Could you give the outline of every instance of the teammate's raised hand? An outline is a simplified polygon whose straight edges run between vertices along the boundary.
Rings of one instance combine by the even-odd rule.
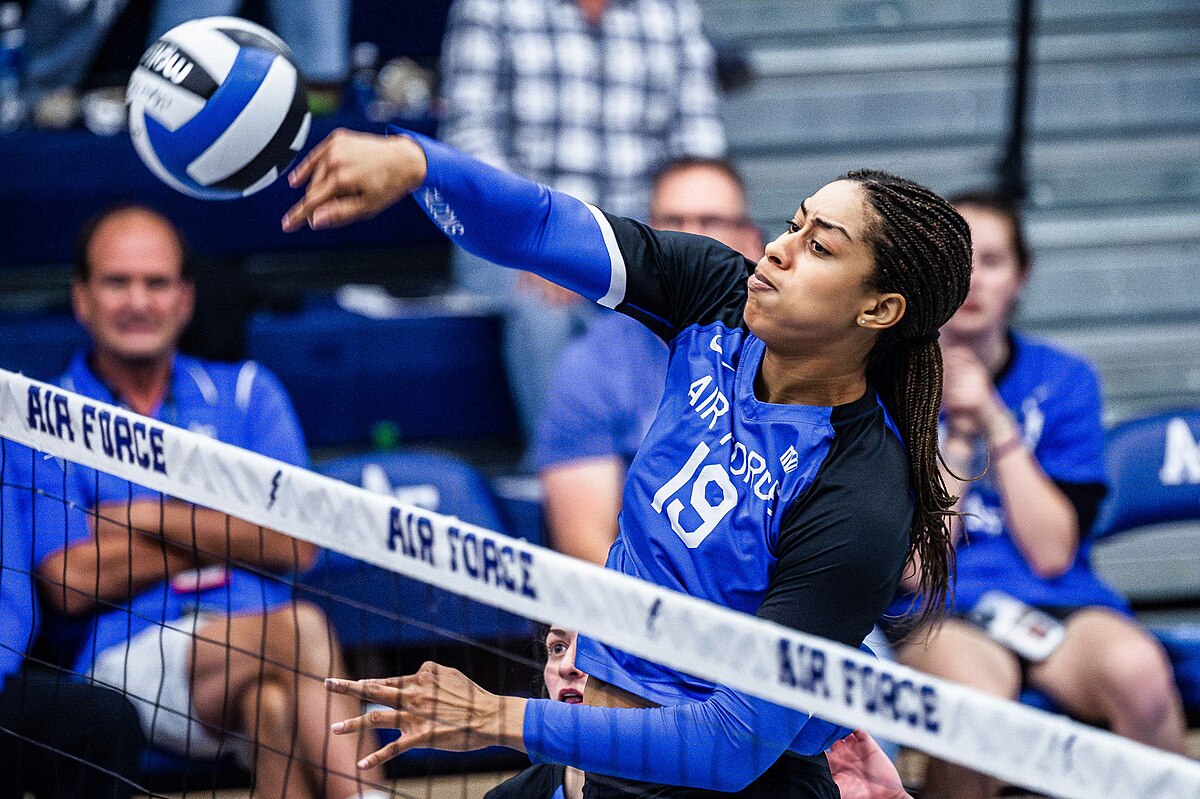
[[[295,189],[307,184],[304,197],[285,214],[282,223],[284,231],[293,232],[307,224],[314,229],[341,227],[356,221],[373,217],[418,187],[425,178],[427,167],[424,152],[416,142],[405,136],[387,137],[338,129],[334,131],[311,151],[289,175],[289,183]]]
[[[873,738],[865,730],[858,730],[836,744],[826,752],[831,773],[843,799],[912,799],[911,795],[905,790],[895,767]]]
[[[373,710],[362,716],[334,723],[331,728],[335,734],[355,733],[367,729],[400,729],[401,737],[367,756],[359,764],[360,768],[373,767],[417,746],[452,751],[468,751],[494,745],[500,745],[525,751],[522,739],[525,699],[498,696],[482,689],[458,670],[427,661],[414,675],[382,679],[351,680],[326,679],[326,689],[333,693],[347,694],[389,707],[394,710]]]

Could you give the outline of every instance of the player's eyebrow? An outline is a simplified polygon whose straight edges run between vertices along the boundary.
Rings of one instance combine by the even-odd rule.
[[[853,242],[853,238],[846,229],[840,224],[815,216],[810,219],[813,223],[825,229],[841,232],[847,240]],[[800,208],[802,214],[807,221],[809,218],[806,206],[806,201],[802,201]]]

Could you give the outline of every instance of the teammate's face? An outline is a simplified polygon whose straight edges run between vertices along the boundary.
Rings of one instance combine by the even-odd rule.
[[[969,225],[971,231],[973,255],[973,267],[968,295],[964,303],[945,325],[942,330],[948,336],[959,339],[970,339],[1002,333],[1006,329],[1014,306],[1023,287],[1025,279],[1014,244],[1012,225],[1006,217],[993,211],[973,206],[964,206],[957,209]]]
[[[806,200],[780,236],[770,243],[749,282],[745,319],[750,329],[771,348],[781,354],[810,352],[813,347],[834,343],[854,334],[864,313],[878,306],[883,295],[867,287],[874,268],[874,252],[867,235],[875,216],[861,187],[852,181],[838,181],[828,184]]]
[[[582,703],[584,687],[588,676],[575,667],[577,632],[554,627],[550,630],[546,640],[548,655],[544,671],[544,680],[550,699],[576,704]]]
[[[72,296],[76,316],[89,332],[98,354],[134,364],[151,363],[171,356],[179,337],[192,315],[194,296],[193,285],[182,277],[182,254],[176,239],[161,219],[137,210],[110,217],[103,223],[91,241],[87,255],[90,266],[88,278],[73,285]]]
[[[671,171],[656,183],[651,199],[650,216],[651,225],[659,229],[680,231],[711,237],[736,250],[756,262],[763,254],[762,236],[756,225],[749,219],[746,199],[737,183],[726,173],[710,166],[698,165]]]

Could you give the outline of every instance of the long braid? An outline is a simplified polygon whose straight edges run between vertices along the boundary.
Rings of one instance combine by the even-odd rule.
[[[969,226],[943,198],[916,183],[876,170],[857,170],[842,177],[862,185],[879,221],[870,231],[876,263],[872,289],[903,294],[908,305],[899,325],[882,333],[868,365],[868,374],[898,424],[906,444],[916,505],[910,533],[909,560],[919,562],[919,585],[923,600],[919,623],[926,622],[942,609],[954,574],[954,548],[949,524],[957,498],[949,494],[938,467],[938,420],[942,397],[943,365],[936,333],[965,300],[970,284],[971,248]]]

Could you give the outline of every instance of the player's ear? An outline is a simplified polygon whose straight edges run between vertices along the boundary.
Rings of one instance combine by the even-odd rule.
[[[876,295],[868,300],[858,314],[860,326],[877,330],[889,329],[899,323],[905,315],[907,304],[903,295],[893,292],[889,292]]]

